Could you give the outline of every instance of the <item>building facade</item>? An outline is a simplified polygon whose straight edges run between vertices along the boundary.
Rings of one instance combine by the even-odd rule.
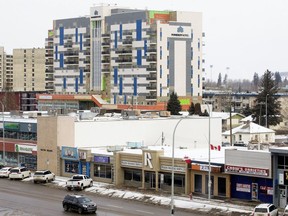
[[[90,17],[81,17],[77,18],[54,20],[53,25],[53,34],[50,30],[47,41],[49,43],[47,52],[51,52],[52,43],[50,43],[53,37],[53,51],[54,81],[54,91],[57,93],[65,93],[70,94],[85,93],[89,92],[90,76]],[[52,61],[51,53],[46,61]],[[49,63],[47,70],[51,71],[51,66]],[[48,76],[48,77],[52,78],[50,71]]]
[[[9,55],[5,53],[4,48],[5,47],[0,47],[0,75],[1,77],[0,88],[5,91],[11,91],[13,88],[13,55]]]
[[[45,91],[45,48],[34,48],[30,49],[14,49],[13,52],[13,91]]]

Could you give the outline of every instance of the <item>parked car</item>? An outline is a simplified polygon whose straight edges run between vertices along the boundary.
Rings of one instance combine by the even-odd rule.
[[[69,190],[75,189],[82,190],[86,187],[92,187],[93,185],[93,180],[87,176],[86,175],[82,175],[78,174],[79,175],[74,175],[69,179],[66,182],[66,188]]]
[[[62,203],[65,212],[66,211],[76,211],[80,214],[84,213],[96,213],[97,209],[97,204],[87,197],[86,197],[82,195],[66,195],[63,200]]]
[[[4,167],[0,169],[0,177],[7,177],[8,179],[11,169],[13,168],[11,167]]]
[[[15,167],[17,168],[12,168],[10,171],[9,178],[10,180],[15,179],[23,179],[31,176],[31,171],[29,170],[25,167]]]
[[[288,206],[287,204],[282,215],[283,216],[288,216]]]
[[[239,142],[235,142],[233,146],[242,147],[247,147],[248,145],[242,141],[237,141]]]
[[[55,179],[55,174],[53,173],[49,170],[38,170],[40,171],[36,171],[33,176],[33,181],[35,184],[39,182],[44,182],[48,183],[50,181],[54,181]]]
[[[262,203],[264,204],[260,204],[255,207],[253,212],[253,216],[278,216],[278,210],[275,205],[267,203]]]

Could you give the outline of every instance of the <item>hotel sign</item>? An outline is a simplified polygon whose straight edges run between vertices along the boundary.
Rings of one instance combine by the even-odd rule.
[[[121,161],[121,165],[124,166],[140,167],[142,167],[143,164],[141,162],[129,161]]]
[[[258,176],[268,177],[269,175],[269,169],[257,168],[245,167],[237,166],[225,165],[225,173],[242,174]]]
[[[161,166],[160,168],[161,170],[172,171],[172,166],[162,165]],[[184,167],[179,167],[175,166],[174,169],[174,171],[183,172],[185,172],[186,168]]]

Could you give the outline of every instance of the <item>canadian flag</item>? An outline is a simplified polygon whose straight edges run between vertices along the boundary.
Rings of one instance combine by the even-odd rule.
[[[215,150],[220,151],[221,150],[221,146],[220,145],[216,146],[212,144],[210,144],[210,146],[211,150]]]
[[[189,158],[191,157],[185,156],[184,156],[183,160],[188,164],[189,164],[193,161]]]

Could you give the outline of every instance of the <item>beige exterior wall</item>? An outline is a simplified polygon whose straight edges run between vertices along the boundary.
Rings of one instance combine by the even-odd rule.
[[[14,49],[13,52],[13,91],[45,91],[45,48],[33,48],[31,49]]]
[[[37,169],[49,169],[57,175],[61,175],[61,169],[60,160],[61,152],[60,150],[61,146],[67,146],[74,147],[74,122],[73,118],[66,116],[50,116],[48,117],[38,117],[37,120]],[[65,124],[65,127],[62,125]]]

